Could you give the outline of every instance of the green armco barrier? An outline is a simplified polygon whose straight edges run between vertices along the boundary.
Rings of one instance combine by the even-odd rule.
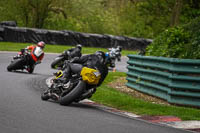
[[[178,104],[183,105],[200,107],[200,60],[190,59],[180,59],[174,58],[156,57],[150,56],[132,55],[128,55],[129,61],[128,59],[128,64],[127,81],[126,85],[131,88],[147,94],[155,96],[165,100],[173,104]]]

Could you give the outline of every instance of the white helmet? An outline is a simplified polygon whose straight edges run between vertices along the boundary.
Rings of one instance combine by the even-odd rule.
[[[37,47],[38,46],[42,48],[46,47],[45,46],[45,43],[42,41],[41,41],[37,43]]]

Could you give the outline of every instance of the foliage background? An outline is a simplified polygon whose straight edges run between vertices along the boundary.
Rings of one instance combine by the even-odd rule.
[[[200,15],[199,5],[200,7],[200,1],[196,0],[172,0],[168,1],[164,0],[16,0],[1,0],[0,3],[0,21],[6,21],[13,20],[17,22],[19,26],[26,27],[41,28],[57,30],[70,30],[82,32],[92,33],[107,34],[128,36],[137,37],[148,38],[152,38],[152,39],[167,28],[172,27],[190,22],[193,19]]]
[[[152,44],[149,45],[146,49],[146,55],[155,56],[159,56],[175,58],[194,59],[200,59],[200,17],[195,19],[189,23],[185,25],[171,28],[166,30],[155,38]]]
[[[109,34],[115,35],[154,39],[154,43],[147,48],[147,55],[184,58],[192,58],[199,59],[200,57],[199,51],[200,33],[199,28],[200,4],[200,0],[122,0],[16,0],[0,0],[0,21],[16,21],[18,25],[22,27],[41,28],[55,30],[69,30],[88,33]]]

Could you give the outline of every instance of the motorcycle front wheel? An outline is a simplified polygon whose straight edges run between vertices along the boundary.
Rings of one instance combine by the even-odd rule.
[[[62,60],[65,58],[61,57],[57,57],[51,64],[51,68],[57,69],[56,68],[63,65],[64,61]]]
[[[68,93],[65,95],[61,96],[60,100],[59,101],[60,104],[63,105],[68,105],[75,101],[76,99],[80,97],[84,90],[86,86],[86,83],[84,81],[80,80],[79,80],[78,84]]]
[[[12,62],[7,66],[7,70],[10,71],[14,70],[21,69],[23,68],[22,63],[23,65],[23,60],[21,59],[19,60],[15,60]]]
[[[41,98],[42,100],[47,101],[49,98],[50,100],[50,98],[47,91],[46,91],[42,93]]]

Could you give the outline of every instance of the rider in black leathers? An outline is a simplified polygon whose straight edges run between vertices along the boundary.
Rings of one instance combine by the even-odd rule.
[[[69,49],[65,51],[65,55],[66,54],[71,58],[77,57],[81,57],[82,56],[81,52],[82,46],[83,45],[79,44],[77,45],[75,46],[77,47]]]
[[[101,51],[97,51],[95,54],[91,54],[82,56],[83,57],[77,58],[76,57],[70,62],[65,62],[65,64],[63,68],[63,74],[62,78],[56,80],[60,80],[65,83],[68,82],[69,79],[72,74],[72,73],[76,73],[80,74],[81,71],[84,66],[87,67],[91,68],[96,69],[101,73],[101,78],[97,86],[100,86],[101,84],[104,80],[108,73],[108,69],[106,64],[105,61],[105,53]]]
[[[79,58],[80,57],[75,57],[74,59],[69,62],[70,61],[65,61],[64,65],[62,71],[63,69],[63,75],[62,77],[55,80],[54,82],[58,82],[67,83],[72,75],[73,74],[80,74],[81,71],[83,67],[87,67],[92,68],[97,70],[101,73],[101,77],[98,84],[95,86],[97,87],[100,86],[106,77],[108,73],[108,69],[107,65],[105,61],[105,53],[101,51],[98,51],[94,54],[85,55]],[[58,101],[59,97],[57,94],[53,93],[52,92],[50,97],[58,97],[56,98]],[[96,88],[95,88],[93,92],[92,92],[93,94],[96,90]],[[89,93],[88,98],[92,96]]]
[[[70,60],[74,58],[75,57],[81,57],[82,55],[81,51],[82,49],[82,45],[78,44],[77,43],[76,47],[69,49],[65,50],[62,54],[57,57],[59,58],[57,58],[52,62],[51,67],[52,68],[56,69],[55,68],[57,67],[59,69],[63,67],[63,64],[65,60]]]

